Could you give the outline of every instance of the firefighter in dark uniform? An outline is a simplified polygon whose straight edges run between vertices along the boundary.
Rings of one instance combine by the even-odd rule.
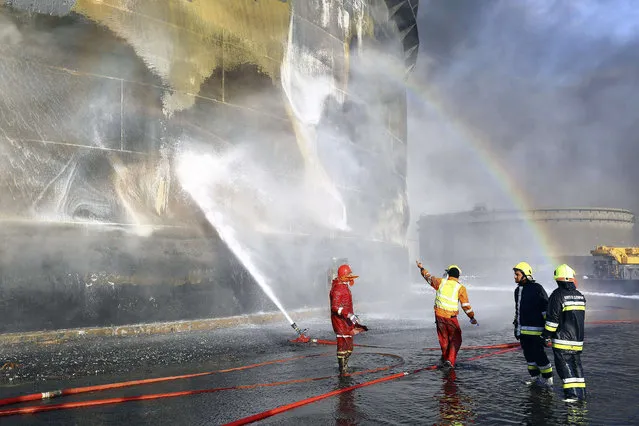
[[[586,302],[585,298],[576,288],[575,270],[563,263],[554,272],[554,278],[559,286],[550,296],[543,337],[547,340],[547,344],[552,344],[556,369],[559,376],[561,378],[566,402],[574,402],[586,399],[585,382],[580,357],[583,347]]]
[[[531,266],[525,262],[521,262],[513,267],[515,281],[518,285],[514,292],[515,305],[514,332],[515,338],[519,341],[528,365],[528,369],[531,379],[527,384],[535,383],[544,386],[553,386],[553,370],[545,351],[544,340],[541,336],[544,329],[548,299],[545,289],[533,279]]]

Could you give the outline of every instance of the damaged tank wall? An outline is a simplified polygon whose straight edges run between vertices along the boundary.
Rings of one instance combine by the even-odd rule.
[[[417,0],[287,1],[222,0],[210,2],[94,0],[46,1],[5,0],[0,12],[0,217],[2,224],[0,301],[5,318],[0,331],[13,331],[211,317],[274,309],[175,179],[175,156],[182,142],[194,140],[224,150],[261,134],[269,136],[260,142],[263,163],[277,172],[305,173],[311,164],[320,164],[329,186],[344,195],[352,231],[345,233],[312,233],[271,236],[273,247],[304,247],[293,262],[303,266],[287,279],[313,284],[291,288],[284,282],[276,292],[288,307],[323,304],[326,268],[333,256],[345,256],[374,280],[394,280],[405,275],[408,212],[406,198],[406,103],[404,86],[386,82],[382,76],[363,72],[356,62],[368,59],[361,45],[378,45],[405,74],[414,66],[418,41],[415,22]],[[283,66],[301,73],[307,65],[295,53],[330,65],[321,71],[333,80],[334,91],[324,104],[319,123],[309,123],[293,109],[300,95],[282,79]],[[346,177],[331,161],[331,143],[338,144],[372,173]],[[309,141],[307,130],[311,127],[317,138]],[[380,190],[365,191],[369,184]],[[379,266],[384,262],[401,268]]]

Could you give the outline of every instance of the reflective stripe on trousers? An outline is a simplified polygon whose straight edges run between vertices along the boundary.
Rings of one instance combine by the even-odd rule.
[[[527,362],[529,374],[533,377],[537,376],[541,374],[544,378],[552,377],[552,367],[545,351],[543,340],[538,336],[534,336],[522,334],[520,338],[520,344]]]
[[[560,350],[553,348],[555,363],[555,367],[559,377],[562,379],[563,388],[565,397],[570,398],[585,399],[585,388],[586,386],[581,363],[581,352],[568,351]]]
[[[352,335],[336,335],[337,347],[337,358],[348,358],[351,354],[353,350],[353,340]]]

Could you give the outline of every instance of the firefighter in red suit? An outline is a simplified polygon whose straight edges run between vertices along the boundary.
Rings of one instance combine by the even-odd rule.
[[[337,356],[340,374],[345,374],[347,371],[348,360],[353,350],[353,336],[363,331],[368,331],[367,327],[359,323],[359,319],[354,313],[353,308],[352,295],[349,286],[354,285],[354,281],[358,276],[353,275],[350,267],[347,263],[338,267],[337,276],[332,282],[332,286],[329,294],[331,310],[331,320],[333,329],[336,335],[337,347]]]

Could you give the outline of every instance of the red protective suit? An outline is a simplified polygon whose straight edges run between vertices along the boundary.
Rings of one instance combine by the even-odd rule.
[[[462,343],[462,335],[459,323],[456,317],[450,318],[445,318],[436,316],[436,325],[438,338],[442,352],[442,361],[449,361],[453,367],[455,366],[457,354]]]
[[[332,286],[329,295],[331,310],[331,321],[333,329],[336,335],[337,345],[337,359],[347,359],[351,355],[353,348],[354,325],[348,317],[353,313],[353,308],[352,295],[348,283],[336,279],[332,281]]]

